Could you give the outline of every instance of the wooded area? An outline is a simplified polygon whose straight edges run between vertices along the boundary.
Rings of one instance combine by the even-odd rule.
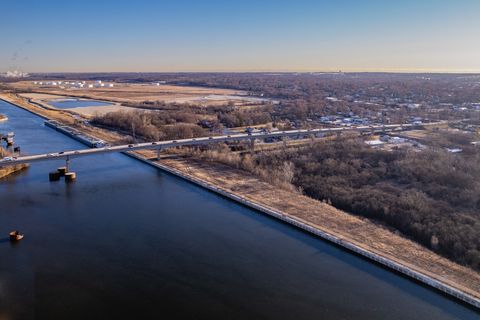
[[[328,202],[340,209],[362,216],[380,221],[437,252],[458,262],[480,271],[480,191],[480,151],[467,155],[452,154],[441,149],[422,152],[414,152],[404,151],[388,152],[371,149],[358,141],[346,139],[316,143],[314,147],[299,149],[295,151],[281,152],[257,155],[255,159],[256,164],[262,168],[279,168],[283,170],[285,163],[290,163],[294,166],[292,183],[303,190],[306,195]]]

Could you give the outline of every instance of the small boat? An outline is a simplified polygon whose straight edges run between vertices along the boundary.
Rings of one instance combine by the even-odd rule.
[[[10,233],[9,235],[10,241],[18,241],[23,239],[24,237],[24,235],[18,233],[20,232],[16,230],[11,232]]]

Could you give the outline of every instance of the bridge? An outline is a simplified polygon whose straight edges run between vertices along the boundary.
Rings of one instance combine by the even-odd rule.
[[[257,139],[299,137],[316,137],[330,133],[353,132],[369,132],[373,133],[411,130],[422,126],[411,124],[394,124],[390,125],[385,125],[325,128],[317,129],[309,129],[252,133],[246,133],[185,139],[123,145],[113,146],[108,146],[97,148],[55,152],[42,154],[13,157],[6,157],[0,160],[0,167],[44,161],[55,160],[67,160],[67,165],[71,159],[99,154],[119,152],[126,152],[140,150],[157,150],[158,157],[160,150],[174,147],[187,146],[203,145],[226,142],[249,141],[254,141]],[[439,122],[422,125],[437,125],[444,124],[443,122]]]

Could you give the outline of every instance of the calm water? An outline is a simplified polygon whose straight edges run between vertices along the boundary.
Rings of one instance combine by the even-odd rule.
[[[89,100],[52,100],[47,103],[58,109],[66,109],[82,107],[104,106],[108,106],[113,105],[110,103],[101,101]]]
[[[73,160],[72,168],[79,175],[75,184],[49,183],[47,173],[64,162],[34,163],[29,170],[0,182],[0,319],[158,319],[162,318],[219,319],[479,319],[479,314],[443,296],[295,229],[119,154]],[[43,121],[31,114],[0,101],[0,112],[8,115],[11,120],[0,124],[0,132],[15,130],[17,142],[30,153],[81,148],[80,144],[42,125]],[[19,228],[26,236],[20,243],[13,245],[7,240],[8,231]]]

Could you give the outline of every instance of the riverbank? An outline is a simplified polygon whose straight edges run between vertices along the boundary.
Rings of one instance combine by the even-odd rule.
[[[155,152],[145,151],[138,153],[134,156],[155,166],[243,204],[293,225],[366,257],[462,300],[472,305],[480,307],[480,275],[474,271],[451,262],[385,228],[368,220],[362,219],[336,209],[328,205],[297,193],[280,190],[242,171],[218,164],[198,162],[191,159],[177,158],[164,158],[159,161],[148,161],[156,156]],[[38,110],[25,102],[23,107],[34,113]],[[109,135],[119,137],[118,134],[109,133]],[[110,141],[107,137],[102,140]]]
[[[0,167],[0,180],[16,172],[18,172],[27,168],[29,166],[25,164],[21,164],[23,165],[19,165],[4,167]],[[4,147],[0,147],[0,158],[2,158],[8,156],[8,155],[7,151],[2,148]]]
[[[12,174],[23,170],[27,168],[29,166],[27,165],[18,165],[9,167],[1,168],[0,169],[0,180]]]

